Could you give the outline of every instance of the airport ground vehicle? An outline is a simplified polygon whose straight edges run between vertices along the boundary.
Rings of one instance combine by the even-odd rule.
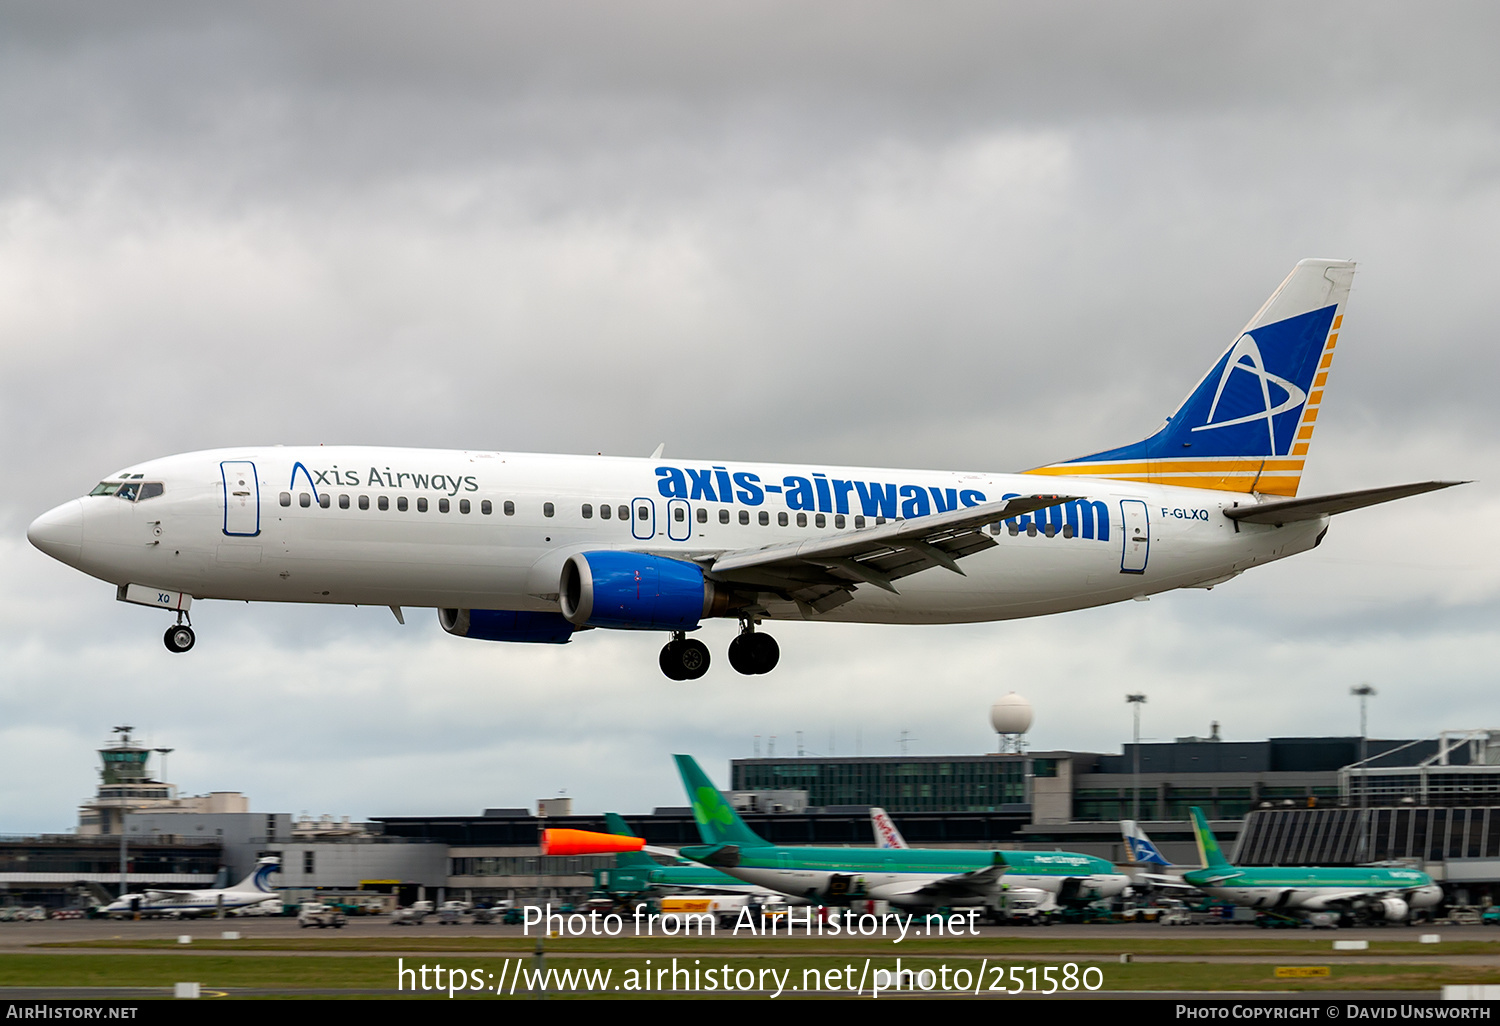
[[[299,909],[298,918],[299,927],[304,928],[314,927],[323,928],[342,928],[346,923],[346,918],[343,912],[329,905],[318,902],[304,902]]]
[[[1355,266],[1350,260],[1302,260],[1157,432],[1139,441],[1018,473],[950,472],[705,460],[649,459],[354,447],[244,447],[170,456],[126,467],[32,522],[27,537],[46,554],[115,586],[118,599],[176,613],[163,642],[179,654],[196,643],[189,607],[201,599],[388,606],[403,624],[403,607],[433,607],[445,632],[476,640],[561,644],[590,628],[665,632],[658,665],[673,680],[699,679],[711,665],[707,644],[687,636],[709,618],[739,621],[727,658],[740,674],[766,674],[779,660],[779,646],[761,626],[775,620],[911,624],[970,623],[1043,615],[1119,602],[1180,588],[1212,588],[1251,568],[1316,548],[1335,514],[1456,483],[1429,482],[1296,499],[1340,331]]]

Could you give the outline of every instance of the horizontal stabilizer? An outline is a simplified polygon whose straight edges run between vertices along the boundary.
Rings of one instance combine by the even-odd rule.
[[[1287,523],[1310,520],[1436,490],[1468,483],[1464,481],[1432,481],[1326,495],[1274,501],[1225,509],[1223,514],[1232,519],[1248,523],[1281,525]]]

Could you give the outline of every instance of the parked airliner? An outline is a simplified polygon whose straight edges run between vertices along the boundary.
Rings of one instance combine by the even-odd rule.
[[[113,916],[131,914],[194,916],[244,908],[277,897],[277,892],[267,885],[270,874],[280,871],[280,858],[273,856],[259,858],[252,872],[231,888],[183,890],[150,889],[140,893],[126,893],[102,908],[101,913]]]
[[[780,658],[776,641],[758,628],[768,619],[921,624],[992,621],[1091,607],[1180,588],[1211,588],[1250,568],[1311,549],[1323,539],[1330,515],[1458,483],[1429,482],[1308,498],[1295,498],[1338,340],[1355,265],[1343,260],[1303,260],[1156,433],[1133,444],[1015,474],[781,465],[704,460],[594,457],[380,448],[251,446],[171,456],[126,467],[32,522],[27,537],[44,553],[116,586],[118,599],[176,612],[164,642],[175,653],[189,650],[196,640],[188,614],[193,599],[387,605],[403,623],[403,607],[433,607],[449,634],[490,641],[562,643],[589,627],[669,633],[659,664],[671,679],[701,678],[710,665],[707,645],[686,635],[709,617],[736,618],[741,631],[728,647],[729,662],[742,674],[766,673]]]

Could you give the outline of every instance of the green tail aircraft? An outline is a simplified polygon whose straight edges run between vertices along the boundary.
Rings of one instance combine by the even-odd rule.
[[[1200,808],[1190,808],[1202,867],[1182,873],[1183,881],[1211,895],[1239,905],[1300,918],[1312,913],[1336,913],[1359,920],[1406,921],[1413,909],[1436,905],[1442,898],[1442,891],[1425,872],[1402,868],[1372,867],[1236,867],[1225,857]]]
[[[1016,888],[1043,890],[1056,895],[1061,902],[1080,903],[1120,894],[1131,881],[1106,860],[1078,853],[1001,850],[892,848],[830,848],[774,845],[761,838],[740,817],[690,756],[676,755],[676,761],[704,844],[681,848],[680,854],[744,881],[800,899],[826,904],[841,904],[853,899],[885,900],[899,907],[976,906],[999,907],[1002,892]]]
[[[673,891],[697,891],[734,894],[753,893],[771,894],[767,889],[753,885],[714,869],[689,861],[682,861],[674,865],[662,865],[644,851],[617,853],[614,868],[595,870],[596,886],[614,895],[636,896],[652,890]],[[622,817],[614,813],[606,813],[607,833],[630,837],[636,836]]]

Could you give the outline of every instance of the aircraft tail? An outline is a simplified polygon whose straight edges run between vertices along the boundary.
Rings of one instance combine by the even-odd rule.
[[[273,856],[267,856],[259,859],[254,868],[248,875],[231,889],[235,891],[257,891],[273,896],[276,892],[270,887],[268,882],[270,875],[280,871],[280,858]]]
[[[903,836],[883,808],[871,807],[870,812],[876,848],[893,849],[904,849],[909,847]]]
[[[1202,867],[1206,869],[1229,868],[1231,864],[1224,855],[1201,809],[1195,806],[1190,808],[1190,814],[1192,818]]]
[[[715,787],[691,756],[675,754],[674,758],[690,801],[702,841],[708,845],[731,844],[743,847],[764,846],[769,844],[745,824],[731,805]]]
[[[1353,261],[1308,258],[1298,264],[1159,431],[1138,443],[1027,471],[1033,474],[1094,477],[1249,493],[1295,496],[1322,400],[1354,272]]]
[[[657,868],[659,864],[642,850],[616,853],[616,868],[634,867]],[[607,833],[629,837],[637,837],[622,817],[614,813],[605,813],[605,818]]]
[[[1121,820],[1121,828],[1128,862],[1132,864],[1151,865],[1166,867],[1171,865],[1137,822],[1133,820]]]

